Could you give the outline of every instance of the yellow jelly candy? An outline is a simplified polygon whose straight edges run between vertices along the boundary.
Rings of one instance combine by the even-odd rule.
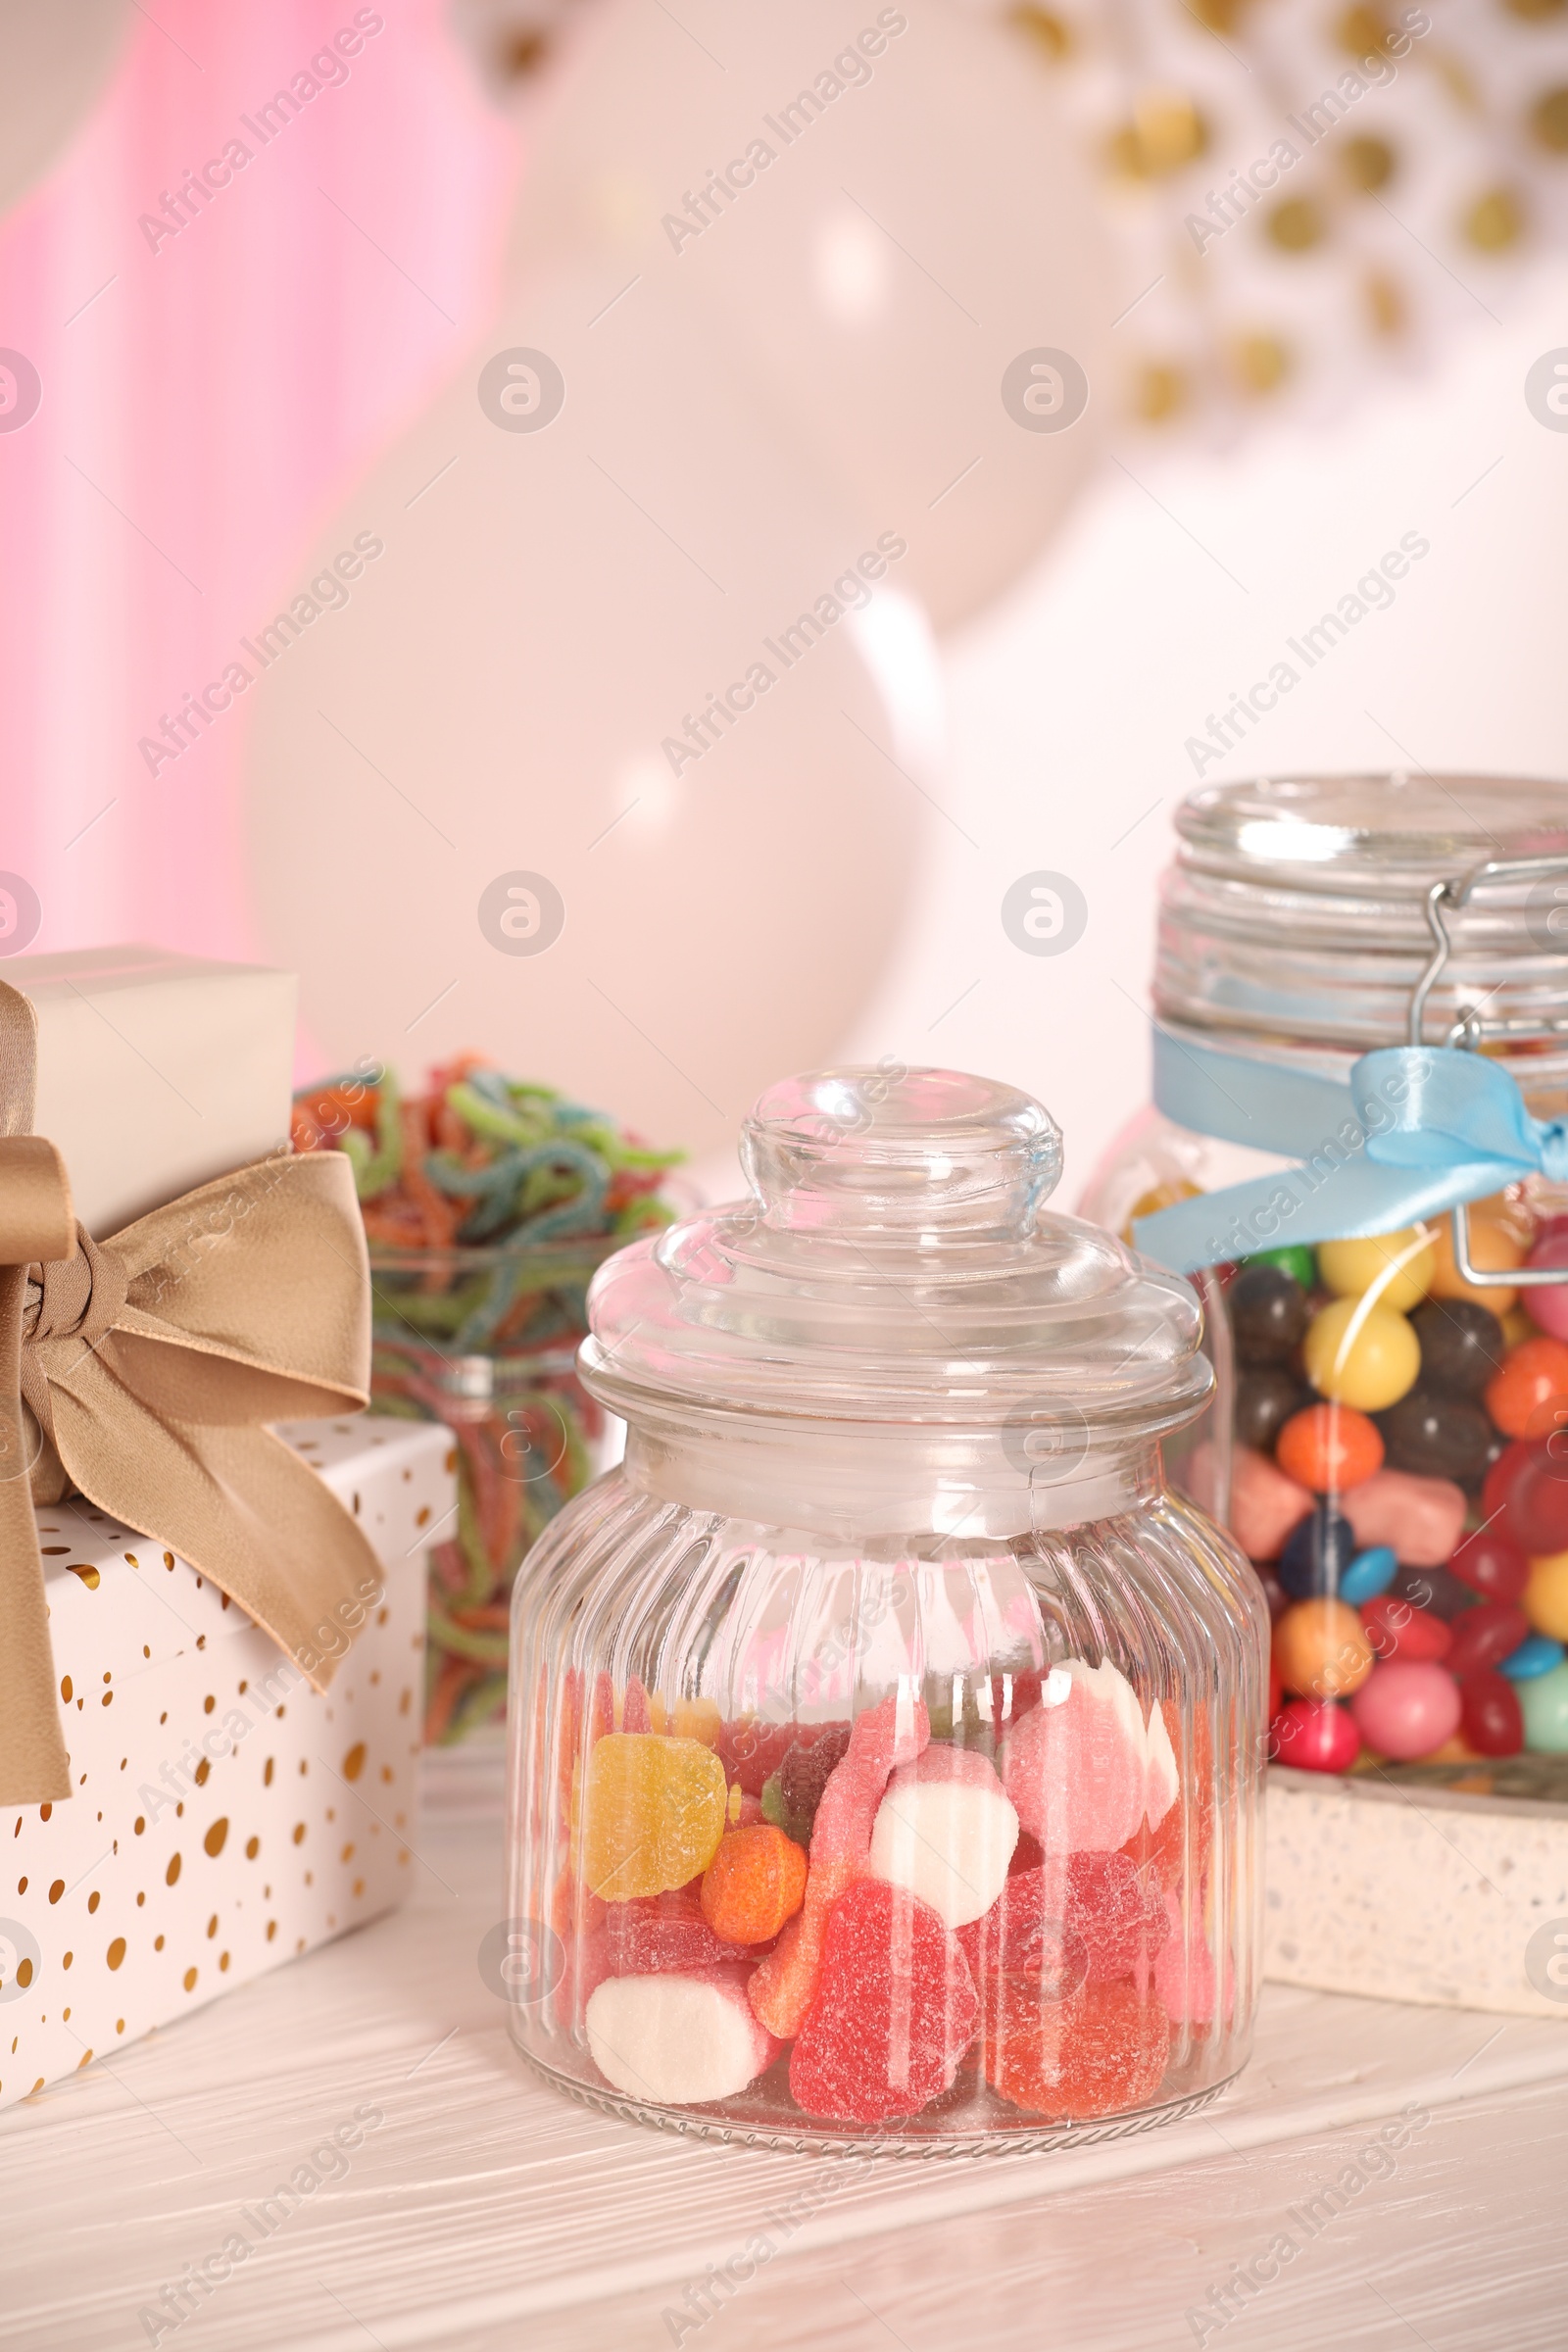
[[[624,1901],[676,1889],[704,1872],[714,1853],[725,1829],[727,1788],[723,1762],[698,1740],[647,1733],[612,1733],[600,1739],[589,1753],[582,1810],[581,1858],[583,1875],[592,1893],[609,1901]]]
[[[1436,1238],[1428,1227],[1412,1227],[1382,1236],[1321,1243],[1317,1250],[1318,1269],[1324,1285],[1341,1298],[1357,1298],[1370,1294],[1377,1304],[1403,1312],[1416,1305],[1428,1291],[1437,1261]]]
[[[1468,1213],[1470,1261],[1478,1270],[1491,1273],[1510,1272],[1523,1264],[1530,1246],[1532,1221],[1522,1205],[1497,1195],[1471,1204]],[[1451,1217],[1438,1219],[1436,1260],[1429,1286],[1432,1297],[1463,1299],[1481,1305],[1499,1317],[1507,1315],[1520,1298],[1514,1286],[1474,1286],[1459,1276],[1453,1257]]]
[[[1420,1345],[1404,1315],[1364,1298],[1339,1298],[1318,1311],[1311,1321],[1302,1346],[1307,1377],[1321,1396],[1369,1413],[1385,1409],[1406,1395],[1414,1385],[1420,1369]]]
[[[1557,1642],[1568,1641],[1568,1552],[1532,1559],[1530,1577],[1520,1603],[1531,1624],[1539,1632]]]

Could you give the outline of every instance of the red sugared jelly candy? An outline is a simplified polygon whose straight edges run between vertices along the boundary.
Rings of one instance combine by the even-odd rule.
[[[1124,1854],[1090,1852],[1069,1856],[1066,1865],[1065,1926],[1084,1944],[1089,1982],[1111,1982],[1128,1976],[1144,1985],[1152,1958],[1167,1938],[1169,1929],[1162,1889],[1154,1871],[1139,1871]]]
[[[1274,1716],[1270,1737],[1270,1753],[1284,1765],[1335,1774],[1348,1770],[1361,1749],[1361,1736],[1348,1709],[1336,1702],[1295,1697]]]
[[[1429,1611],[1392,1593],[1385,1593],[1368,1602],[1359,1613],[1376,1658],[1385,1662],[1396,1658],[1419,1663],[1446,1660],[1454,1637],[1448,1624]]]
[[[1085,2120],[1124,2112],[1147,2102],[1157,2091],[1169,2055],[1169,2022],[1162,2002],[1126,1982],[1086,1984],[1066,2000],[1010,1999],[984,2046],[985,2074],[996,2090],[1024,2111],[1057,2120]]]
[[[1459,1681],[1479,1670],[1496,1669],[1530,1636],[1530,1622],[1521,1608],[1500,1600],[1488,1600],[1462,1611],[1449,1628],[1453,1639],[1443,1662]]]
[[[979,2002],[964,1951],[934,1910],[904,1889],[866,1878],[838,1899],[829,1916],[815,1996],[793,2047],[788,2075],[795,2103],[808,2115],[870,2123],[916,2112],[951,2086],[979,2021]]]

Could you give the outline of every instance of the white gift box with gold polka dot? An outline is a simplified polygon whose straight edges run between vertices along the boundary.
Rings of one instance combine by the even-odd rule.
[[[318,1693],[269,1636],[174,1554],[121,1526],[79,1498],[38,1511],[56,1674],[74,1789],[70,1801],[0,1811],[0,2108],[398,1903],[408,1889],[413,1862],[404,1835],[414,1810],[422,1705],[426,1544],[449,1530],[456,1495],[449,1436],[436,1425],[367,1416],[288,1425],[281,1431],[357,1516],[385,1572],[325,1694]]]

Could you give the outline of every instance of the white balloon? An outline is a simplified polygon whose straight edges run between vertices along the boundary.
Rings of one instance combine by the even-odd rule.
[[[565,271],[512,308],[482,351],[322,533],[310,568],[315,591],[247,642],[249,861],[264,951],[302,973],[304,1023],[327,1065],[384,1058],[404,1074],[466,1046],[621,1114],[652,1137],[704,1150],[728,1139],[764,1083],[824,1056],[875,981],[896,928],[924,810],[936,695],[933,655],[895,532],[861,531],[788,467],[701,322],[671,305],[604,309],[604,286]]]
[[[672,14],[653,0],[604,0],[526,109],[529,150],[514,235],[512,271],[519,282],[567,253],[641,309],[696,299],[747,369],[758,402],[827,493],[910,541],[909,575],[941,627],[987,604],[1036,557],[1093,465],[1111,406],[1112,323],[1130,297],[1075,128],[1057,110],[1049,78],[1021,40],[943,0],[908,0],[850,16],[825,0],[762,10],[751,0],[695,0]],[[1049,354],[1066,352],[1088,377],[1089,405],[1082,415]],[[1022,357],[1021,381],[1004,400],[1004,375]]]
[[[46,170],[104,88],[120,54],[131,13],[125,0],[70,0],[70,5],[48,4],[48,0],[0,0],[0,213],[10,208]]]

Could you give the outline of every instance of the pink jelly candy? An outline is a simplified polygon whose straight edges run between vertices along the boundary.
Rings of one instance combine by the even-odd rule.
[[[1143,1823],[1150,1798],[1150,1729],[1133,1687],[1110,1661],[1095,1668],[1071,1658],[1045,1677],[1040,1704],[1007,1734],[999,1750],[1004,1786],[1022,1823],[1049,1855],[1087,1850],[1113,1850],[1126,1843]],[[1174,1794],[1173,1767],[1161,1814]]]
[[[995,2005],[988,1989],[994,1980],[1012,1977],[1035,1978],[1050,1997],[1061,1997],[1085,1981],[1107,1982],[1129,1977],[1146,1985],[1151,1964],[1170,1935],[1166,1907],[1155,1871],[1139,1868],[1122,1853],[1098,1851],[1051,1858],[1041,1868],[1009,1879],[999,1900],[982,1920],[957,1930],[989,2016]]]
[[[929,1718],[922,1700],[893,1692],[856,1719],[847,1751],[828,1777],[813,1819],[806,1892],[802,1908],[787,1923],[772,1952],[760,1963],[751,1980],[750,1998],[760,2022],[782,2041],[796,2036],[815,1994],[828,1918],[836,1901],[866,1870],[874,1821],[892,1772],[921,1755],[930,1740]]]
[[[1232,1461],[1229,1525],[1241,1546],[1253,1561],[1276,1560],[1290,1532],[1313,1508],[1314,1498],[1310,1492],[1279,1470],[1273,1461],[1252,1449],[1237,1446]],[[1204,1441],[1182,1467],[1182,1483],[1186,1492],[1202,1507],[1213,1512],[1217,1497],[1216,1459],[1212,1442]]]
[[[1389,1544],[1402,1564],[1428,1568],[1446,1564],[1461,1538],[1467,1507],[1463,1489],[1449,1481],[1384,1468],[1340,1495],[1339,1508],[1349,1522],[1359,1550]]]
[[[756,2019],[747,1996],[748,1968],[732,1962],[693,1974],[638,1974],[605,1980],[586,2002],[585,2027],[592,2061],[613,2088],[630,2097],[659,2104],[683,2105],[720,2100],[738,2093],[773,2063],[780,2047]]]
[[[1170,1931],[1163,1895],[1155,1872],[1139,1870],[1120,1852],[1087,1852],[1071,1855],[1066,1862],[1065,1925],[1084,1944],[1089,1982],[1109,1982],[1130,1976],[1143,1984],[1154,1955],[1166,1941]]]
[[[956,1929],[988,1912],[1003,1890],[1019,1833],[1018,1818],[990,1760],[976,1751],[938,1744],[893,1773],[875,1819],[868,1858],[870,1875],[911,1891],[935,1910],[948,1928]]]
[[[1215,2015],[1216,1974],[1213,1953],[1205,1937],[1198,1906],[1190,1911],[1184,1926],[1181,1903],[1174,1891],[1165,1896],[1170,1935],[1153,1963],[1153,1984],[1160,2003],[1172,2022],[1210,2025]],[[1228,2024],[1234,2009],[1234,1971],[1228,1954],[1225,1965],[1225,2017]]]
[[[788,2075],[795,2103],[808,2115],[869,2123],[913,2114],[951,2087],[979,2022],[979,2003],[965,1954],[932,1908],[906,1890],[867,1877],[835,1902],[827,1925],[816,1995],[793,2047]]]

